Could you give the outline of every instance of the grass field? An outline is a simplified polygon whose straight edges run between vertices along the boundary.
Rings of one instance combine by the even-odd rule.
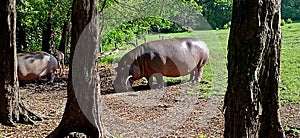
[[[282,43],[281,64],[281,78],[280,93],[280,97],[283,102],[295,102],[300,103],[300,23],[295,23],[291,24],[285,24],[282,28]]]
[[[210,63],[205,68],[205,70],[202,81],[209,82],[200,89],[211,90],[212,94],[224,93],[226,91],[227,83],[227,70],[226,66],[227,58],[226,60],[227,52],[227,45],[229,30],[211,30],[207,31],[197,31],[182,33],[149,35],[146,37],[146,41],[150,41],[160,39],[163,35],[165,40],[166,38],[181,37],[195,37],[200,39],[204,41],[208,44],[210,50],[211,58]],[[281,73],[280,96],[282,102],[293,102],[300,103],[300,39],[300,23],[293,23],[291,24],[285,24],[282,28],[282,40]],[[108,61],[116,61],[127,51],[122,51],[121,54],[102,59],[100,60],[104,65]],[[138,40],[139,44],[144,43],[145,39]],[[132,46],[127,46],[127,48],[132,49]]]

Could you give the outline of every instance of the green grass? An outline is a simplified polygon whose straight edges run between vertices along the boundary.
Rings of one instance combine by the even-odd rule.
[[[207,137],[203,134],[201,134],[196,137],[198,138],[205,138]]]
[[[291,128],[288,126],[284,126],[284,130],[285,132],[290,131],[294,134],[299,134],[300,132],[300,130],[296,128]]]
[[[300,103],[300,23],[294,23],[290,24],[285,24],[282,28],[282,40],[281,61],[281,76],[280,93],[280,97],[283,102],[295,102]]]
[[[224,93],[226,89],[227,74],[226,65],[226,47],[228,36],[228,30],[223,30],[217,31],[211,30],[207,30],[205,31],[197,31],[181,33],[160,34],[147,36],[147,41],[150,40],[148,41],[156,40],[160,38],[161,37],[158,36],[163,35],[166,40],[166,38],[183,37],[195,37],[206,42],[210,50],[210,53],[211,57],[209,62],[205,67],[205,68],[202,80],[203,81],[208,83],[208,85],[201,85],[201,90],[205,90],[210,91],[211,94],[217,94]],[[224,41],[219,41],[219,36],[221,36],[221,40],[223,40]]]
[[[207,85],[203,85],[200,89],[208,91],[211,91],[210,95],[218,94],[226,92],[227,82],[227,70],[226,66],[227,60],[227,44],[228,40],[229,30],[211,30],[207,31],[197,31],[181,33],[168,34],[164,34],[148,35],[146,40],[149,41],[160,39],[159,36],[163,35],[166,40],[166,38],[181,37],[195,37],[200,39],[204,41],[208,44],[210,50],[211,58],[209,64],[206,65],[202,80],[203,81],[208,83]],[[280,98],[284,102],[293,102],[300,103],[300,44],[300,23],[293,23],[291,24],[285,24],[282,28],[282,36],[281,71]],[[115,58],[119,59],[128,50],[134,48],[131,46],[126,46],[127,50],[123,50],[120,54],[108,58]],[[138,41],[139,44],[144,43],[144,38]],[[106,60],[104,59],[100,61],[112,61],[112,59]],[[176,81],[175,79],[170,81]]]

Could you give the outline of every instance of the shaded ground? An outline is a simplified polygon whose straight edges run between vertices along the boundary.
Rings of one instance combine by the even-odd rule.
[[[104,124],[107,128],[114,136],[123,137],[195,137],[199,136],[214,137],[223,137],[224,119],[221,111],[224,97],[211,95],[210,98],[201,98],[204,92],[198,89],[194,89],[195,87],[188,83],[171,83],[169,87],[162,89],[149,90],[145,85],[143,80],[138,82],[141,86],[135,85],[134,89],[138,90],[142,89],[142,91],[119,93],[114,93],[111,83],[112,78],[110,72],[107,68],[102,67],[100,71],[103,76],[101,76],[101,82],[103,98],[103,112],[102,116]],[[26,125],[20,124],[16,127],[9,127],[0,125],[0,137],[9,137],[13,138],[18,137],[45,137],[58,125],[63,113],[67,97],[66,92],[66,84],[65,79],[56,79],[55,85],[46,85],[35,83],[27,85],[21,88],[22,99],[29,108],[39,113],[53,117],[53,119],[39,121],[34,125]],[[300,105],[291,103],[282,104],[281,112],[282,124],[285,126],[300,128]],[[286,133],[288,133],[287,137],[292,138],[299,138],[300,134],[295,133],[292,129]]]

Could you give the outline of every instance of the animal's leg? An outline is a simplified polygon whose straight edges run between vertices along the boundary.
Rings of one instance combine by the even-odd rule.
[[[164,87],[164,83],[162,74],[160,73],[155,73],[154,76],[156,78],[158,86],[158,88],[163,88]]]
[[[62,73],[61,67],[61,63],[58,59],[58,68],[56,70],[58,78],[59,77],[61,77],[61,71]]]
[[[63,55],[61,60],[60,58],[59,65],[59,75],[60,77],[64,75],[64,59]]]
[[[58,70],[57,68],[58,72],[59,73],[57,73],[60,78],[61,74],[61,65],[59,61],[58,63]]]
[[[197,80],[200,84],[201,81],[204,68],[204,66],[201,66],[199,69],[199,70],[196,80],[197,78]]]
[[[190,80],[193,84],[195,82],[197,77],[195,76],[198,76],[198,68],[196,68],[193,70],[192,71],[190,74]]]
[[[148,82],[148,84],[147,84],[150,89],[153,87],[153,76],[149,76],[151,77],[146,77],[146,78]]]
[[[50,84],[53,84],[55,76],[55,75],[54,71],[53,73],[49,73],[48,76],[48,80],[50,80],[46,83]]]
[[[26,85],[26,81],[20,80],[19,83],[20,88],[21,87]]]
[[[148,82],[148,86],[151,88],[154,88],[153,82],[154,76],[156,78],[157,84],[158,85],[157,88],[163,88],[164,87],[164,83],[162,74],[158,73],[156,73],[152,75],[148,78],[147,77]]]
[[[204,68],[204,66],[199,66],[193,70],[190,75],[190,81],[192,81],[192,83],[198,82],[202,81],[201,80]]]
[[[61,66],[62,69],[61,76],[64,75],[64,67],[65,69],[64,60],[64,55],[61,62],[62,64],[61,63],[62,67]]]
[[[59,76],[61,77],[63,74],[64,68],[63,70],[63,66],[64,65],[60,64],[59,69]]]

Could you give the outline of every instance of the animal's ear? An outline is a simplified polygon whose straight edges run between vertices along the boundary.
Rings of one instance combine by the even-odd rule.
[[[128,65],[123,68],[125,73],[129,73],[131,67],[132,66]]]
[[[135,65],[131,65],[129,72],[129,73],[134,75],[135,77],[137,75],[138,77],[141,73],[141,72],[139,67]]]

